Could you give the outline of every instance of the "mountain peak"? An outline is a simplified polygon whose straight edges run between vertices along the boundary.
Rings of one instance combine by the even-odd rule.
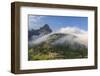
[[[40,34],[41,33],[48,34],[52,32],[52,31],[49,26],[50,25],[46,24],[44,26],[39,29]]]
[[[52,31],[49,26],[50,25],[46,24],[44,26],[39,29],[35,30],[36,29],[33,29],[29,31],[28,30],[28,35],[29,41],[33,36],[37,37],[35,36],[40,37],[47,34],[51,33]],[[35,39],[36,39],[36,38],[35,37]]]
[[[49,26],[50,25],[46,24],[42,27],[49,28]]]
[[[47,31],[51,33],[52,31],[49,26],[50,25],[46,24],[38,30],[41,30],[39,31],[45,30],[43,31]]]

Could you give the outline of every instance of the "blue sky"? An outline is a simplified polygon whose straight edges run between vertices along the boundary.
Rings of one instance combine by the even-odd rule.
[[[59,30],[60,28],[69,27],[76,27],[82,29],[86,31],[88,31],[88,17],[82,17],[68,16],[45,16],[33,15],[29,15],[29,29],[38,29],[43,26],[45,25],[43,24],[48,24],[53,31]]]

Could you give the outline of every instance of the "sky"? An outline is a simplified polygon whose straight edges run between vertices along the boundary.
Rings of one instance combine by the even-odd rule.
[[[45,26],[43,25],[48,24],[50,28],[54,31],[56,31],[62,28],[69,27],[74,27],[79,28],[83,30],[88,31],[88,17],[84,17],[72,16],[49,16],[35,15],[30,15],[28,16],[29,26],[28,24],[29,29],[40,29],[38,28]]]

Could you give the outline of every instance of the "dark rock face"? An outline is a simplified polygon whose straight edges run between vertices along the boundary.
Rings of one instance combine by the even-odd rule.
[[[41,33],[45,35],[46,34],[48,34],[52,32],[52,31],[49,26],[50,25],[46,24],[37,31],[40,33],[41,35]]]
[[[52,31],[49,26],[50,25],[46,24],[44,26],[39,29],[35,30],[33,29],[28,31],[28,39],[30,40],[32,36],[41,36],[51,33]]]

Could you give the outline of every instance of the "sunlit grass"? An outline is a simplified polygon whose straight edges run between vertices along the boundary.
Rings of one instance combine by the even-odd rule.
[[[88,52],[87,53],[87,48],[82,48],[78,49],[80,48],[76,49],[78,48],[74,49],[64,46],[52,46],[45,44],[41,44],[43,45],[39,45],[29,49],[28,54],[28,60],[44,60],[59,59],[72,59],[83,58],[87,58]]]

